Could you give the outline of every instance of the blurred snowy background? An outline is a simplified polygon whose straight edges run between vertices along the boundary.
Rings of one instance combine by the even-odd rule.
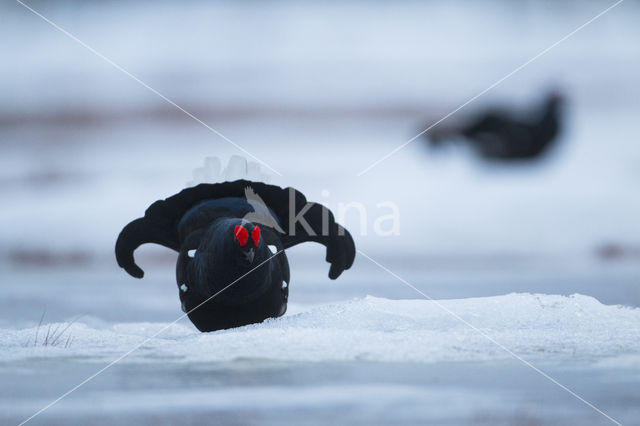
[[[626,1],[460,111],[460,115],[498,103],[526,109],[550,88],[560,88],[567,98],[566,118],[559,142],[545,161],[529,165],[486,165],[462,150],[432,155],[420,138],[358,178],[360,171],[612,4],[604,1],[366,2],[130,2],[32,1],[31,7],[280,172],[270,183],[294,187],[335,210],[340,203],[358,202],[366,206],[366,222],[353,211],[345,220],[360,249],[435,299],[483,298],[450,303],[491,331],[505,323],[504,343],[543,363],[630,424],[639,423],[637,386],[640,327],[637,310],[605,305],[640,306],[640,47],[639,3]],[[146,246],[137,251],[146,279],[136,281],[117,268],[112,247],[123,224],[142,215],[149,203],[180,191],[208,155],[227,159],[242,152],[14,1],[0,2],[0,299],[3,419],[15,424],[181,313],[173,277],[175,256],[167,249]],[[159,423],[152,413],[168,408],[158,401],[174,400],[167,418],[197,423],[210,412],[222,413],[221,421],[236,423],[278,422],[273,405],[299,423],[311,414],[335,421],[336,406],[351,422],[388,420],[485,423],[562,422],[565,415],[591,423],[607,420],[515,361],[508,365],[498,347],[469,344],[473,332],[458,324],[451,334],[459,346],[447,341],[445,314],[423,301],[424,312],[434,312],[434,336],[418,334],[421,349],[435,341],[434,352],[419,350],[396,330],[429,330],[432,322],[395,299],[420,299],[419,295],[362,257],[337,282],[329,281],[321,246],[295,248],[288,254],[292,269],[290,316],[267,326],[201,337],[187,321],[159,343],[143,348],[133,364],[103,376],[37,420],[44,422],[108,422],[120,412],[139,422]],[[45,324],[82,317],[69,331],[77,338],[71,348],[22,348],[46,310]],[[373,232],[374,219],[389,212],[375,205],[392,201],[400,211],[400,234],[382,237]],[[163,364],[156,382],[134,369],[157,356]],[[278,342],[280,350],[271,352],[270,333],[286,333],[289,326],[308,331]],[[306,389],[291,404],[269,399],[296,386]],[[542,337],[526,333],[545,321],[558,325]],[[518,381],[487,391],[496,376],[502,379],[522,373]],[[589,329],[573,322],[583,311],[593,316]],[[113,396],[131,386],[133,406]],[[511,295],[507,293],[584,294],[576,297]],[[79,408],[88,397],[103,401],[95,410]],[[567,367],[577,360],[590,374],[577,374]],[[353,350],[327,349],[342,338]],[[445,361],[494,363],[447,367]],[[234,388],[230,395],[211,388],[220,385]],[[497,315],[505,304],[521,308]],[[241,404],[257,400],[257,412]],[[262,357],[268,360],[256,364],[242,360]],[[341,374],[324,376],[326,367]],[[471,370],[468,383],[459,373]]]

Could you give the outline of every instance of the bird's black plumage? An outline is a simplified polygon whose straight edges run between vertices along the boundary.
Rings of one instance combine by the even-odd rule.
[[[492,110],[479,114],[461,125],[457,125],[434,127],[427,135],[432,146],[441,146],[445,141],[461,137],[481,156],[488,159],[509,161],[514,160],[528,160],[537,158],[547,151],[556,139],[560,130],[562,97],[554,92],[547,96],[537,110],[524,117],[517,116],[513,113],[502,110]]]
[[[260,322],[267,318],[281,316],[286,312],[290,274],[288,261],[284,250],[302,242],[313,241],[326,246],[326,260],[330,263],[329,278],[335,279],[354,262],[355,246],[350,233],[337,223],[329,210],[320,204],[308,202],[302,193],[292,188],[283,188],[258,182],[239,180],[215,184],[201,184],[154,203],[147,209],[144,216],[129,223],[119,234],[115,250],[118,264],[134,277],[142,278],[144,274],[134,261],[133,254],[136,248],[145,243],[156,243],[178,251],[176,277],[183,309],[197,328],[202,331],[210,331]],[[245,236],[239,236],[240,226]]]

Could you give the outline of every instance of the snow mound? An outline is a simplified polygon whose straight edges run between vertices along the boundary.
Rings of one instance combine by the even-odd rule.
[[[240,328],[209,333],[199,333],[185,321],[171,326],[130,354],[122,362],[218,362],[245,358],[256,359],[306,361],[348,361],[361,360],[397,362],[480,361],[507,359],[512,356],[489,340],[487,336],[525,359],[543,362],[569,362],[615,366],[614,359],[637,358],[640,354],[640,309],[603,305],[594,298],[578,294],[570,296],[531,294],[509,294],[502,296],[435,301],[423,300],[392,300],[372,297],[313,307],[295,314]],[[67,331],[73,338],[71,347],[24,345],[34,339],[36,328],[17,330],[0,330],[0,359],[7,361],[29,358],[69,357],[90,361],[110,361],[135,347],[167,325],[163,323],[122,323],[103,328],[94,328],[82,323],[74,323]]]

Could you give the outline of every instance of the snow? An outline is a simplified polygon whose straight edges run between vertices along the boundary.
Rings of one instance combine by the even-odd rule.
[[[239,410],[246,409],[246,400],[254,401],[252,410],[266,410],[319,409],[330,405],[362,404],[362,400],[379,400],[390,395],[390,390],[392,397],[385,404],[388,409],[394,406],[429,402],[431,408],[441,404],[447,404],[451,407],[463,413],[471,411],[468,404],[459,402],[452,407],[452,401],[472,401],[487,405],[498,406],[500,401],[493,395],[482,395],[456,390],[426,390],[416,386],[399,385],[395,386],[376,386],[349,385],[341,386],[299,387],[293,393],[289,387],[268,386],[249,389],[240,386],[227,388],[223,390],[209,389],[188,390],[178,393],[163,391],[126,392],[126,395],[116,392],[104,394],[99,400],[99,411],[106,413],[116,413],[120,416],[135,413],[156,414],[185,414],[202,409],[202,401],[207,401],[206,407],[211,410]],[[84,397],[65,406],[66,415],[90,415],[96,411],[95,400]],[[49,401],[41,400],[42,406]],[[0,402],[0,408],[5,408]]]
[[[199,363],[233,361],[244,358],[299,362],[344,361],[418,362],[429,363],[448,361],[492,361],[510,359],[510,355],[478,331],[484,333],[510,350],[530,361],[557,364],[589,365],[595,363],[605,367],[609,359],[620,356],[640,356],[640,309],[602,304],[592,297],[577,294],[570,296],[514,293],[502,296],[433,301],[425,300],[393,300],[369,296],[365,298],[313,307],[287,316],[240,328],[203,334],[194,329],[187,321],[171,325],[164,323],[122,323],[96,328],[78,321],[69,327],[67,333],[73,337],[73,347],[23,346],[28,341],[33,341],[37,328],[1,330],[0,345],[4,362],[43,357],[81,359],[85,362],[106,362],[144,342],[141,348],[121,362]],[[474,330],[466,322],[478,329]]]

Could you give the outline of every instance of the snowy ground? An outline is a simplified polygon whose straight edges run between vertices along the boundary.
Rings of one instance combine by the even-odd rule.
[[[126,362],[226,362],[244,358],[289,361],[352,361],[363,360],[395,362],[482,361],[510,359],[510,355],[485,336],[490,335],[492,339],[534,362],[583,364],[594,363],[612,364],[611,358],[622,357],[632,365],[638,364],[640,309],[603,305],[593,298],[581,295],[557,296],[530,294],[512,294],[503,296],[434,301],[420,300],[394,300],[372,297],[308,308],[284,318],[268,320],[261,324],[213,333],[199,334],[190,325],[155,323],[120,323],[109,326],[88,325],[80,320],[69,327],[64,335],[74,337],[74,344],[69,346],[39,347],[36,342],[37,327],[11,331],[3,330],[4,361],[46,357],[79,358],[107,363],[122,347],[134,347],[144,337],[162,332],[128,357]],[[54,328],[67,325],[53,323]]]
[[[26,291],[3,290],[3,325],[0,331],[2,389],[0,411],[8,425],[19,422],[130,349],[145,343],[116,365],[33,421],[37,424],[64,424],[109,423],[118,421],[196,424],[204,419],[225,423],[309,423],[312,419],[342,423],[363,423],[391,421],[488,424],[539,423],[608,423],[605,419],[491,342],[489,337],[538,367],[624,424],[634,424],[640,415],[636,389],[640,383],[640,309],[599,303],[594,297],[514,293],[500,296],[432,301],[402,299],[404,285],[385,278],[386,293],[395,298],[345,296],[358,287],[356,277],[338,283],[293,282],[291,310],[285,317],[246,327],[209,334],[200,333],[186,320],[170,325],[180,314],[174,284],[153,272],[147,281],[134,282],[104,270],[84,273],[53,272],[46,281],[49,286],[32,282],[31,309],[21,309],[20,302],[30,298]],[[84,314],[62,334],[58,347],[41,346],[48,327],[67,327],[58,318],[76,319],[71,314]],[[342,301],[318,303],[314,298],[324,290]],[[38,331],[39,312],[46,310],[48,319]],[[380,285],[371,285],[366,291],[385,294]],[[310,277],[325,271],[304,271]],[[485,337],[461,321],[474,325]],[[159,268],[169,275],[169,266]],[[158,336],[145,340],[166,327]],[[366,276],[365,266],[358,269]]]
[[[3,275],[12,277],[12,285],[1,288],[0,361],[0,411],[3,423],[16,424],[134,347],[142,347],[32,421],[36,424],[106,424],[128,422],[147,424],[196,424],[206,421],[228,424],[264,424],[332,422],[341,423],[431,422],[441,424],[565,424],[569,423],[608,424],[606,419],[489,341],[486,335],[548,374],[624,424],[635,424],[640,416],[637,390],[640,383],[640,308],[604,304],[589,295],[570,294],[579,289],[586,293],[601,291],[603,281],[612,300],[623,300],[637,289],[638,265],[601,266],[590,271],[590,277],[561,273],[567,279],[552,278],[527,265],[515,268],[528,276],[477,267],[465,273],[436,272],[426,280],[419,277],[423,272],[390,265],[423,291],[436,295],[439,304],[417,298],[413,291],[360,259],[341,281],[328,281],[324,262],[305,267],[306,253],[290,252],[293,269],[290,310],[285,317],[242,328],[207,334],[200,333],[185,319],[168,326],[181,315],[170,263],[157,265],[141,259],[149,272],[143,281],[132,280],[116,268],[53,268],[46,273],[6,268]],[[41,346],[48,327],[61,329],[76,320],[63,334],[57,347]],[[538,289],[566,295],[520,293],[498,294]],[[486,334],[485,338],[445,310],[445,308]],[[46,310],[45,325],[38,330],[37,321]],[[466,297],[475,293],[498,296]],[[166,327],[158,336],[145,340]]]
[[[640,151],[637,144],[640,89],[639,6],[627,1],[508,80],[471,106],[500,101],[527,104],[552,84],[562,87],[568,97],[567,125],[559,147],[547,161],[528,167],[487,167],[460,151],[430,157],[418,140],[360,178],[358,172],[607,7],[607,2],[396,3],[258,4],[136,3],[128,5],[33,2],[34,7],[280,171],[271,183],[291,185],[335,210],[340,203],[361,202],[366,208],[366,221],[352,211],[345,219],[359,249],[438,302],[425,299],[362,256],[338,281],[329,281],[321,247],[297,247],[288,253],[292,271],[290,309],[285,317],[234,330],[201,335],[184,319],[145,341],[181,316],[174,276],[175,255],[164,249],[143,247],[138,255],[146,276],[136,281],[116,267],[112,248],[119,229],[154,201],[179,191],[207,156],[229,157],[241,152],[14,3],[0,3],[0,48],[4,60],[0,70],[0,367],[0,424],[19,423],[115,359],[144,342],[140,348],[36,418],[31,424],[327,424],[610,424],[609,420],[500,348],[495,341],[542,370],[623,424],[640,424],[640,196]],[[393,202],[400,211],[400,234],[381,238],[373,232],[380,202]],[[65,329],[56,346],[42,346],[44,334]],[[618,246],[615,256],[602,258],[602,245]]]

